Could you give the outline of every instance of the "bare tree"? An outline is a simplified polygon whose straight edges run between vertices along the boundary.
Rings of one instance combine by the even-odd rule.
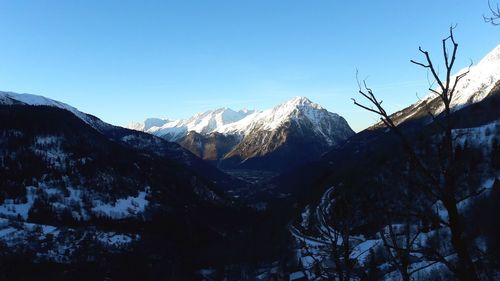
[[[400,273],[403,281],[410,281],[411,276],[414,272],[409,269],[410,264],[411,254],[415,246],[415,242],[421,232],[418,230],[414,232],[412,230],[412,226],[410,223],[406,223],[401,227],[395,227],[394,225],[390,224],[381,231],[380,230],[380,235],[389,257],[389,261]]]
[[[338,196],[335,200],[335,205],[333,210],[322,204],[318,207],[318,217],[320,221],[318,229],[323,235],[323,236],[328,238],[330,242],[330,253],[335,265],[335,270],[339,281],[350,280],[352,271],[354,265],[351,259],[351,254],[353,250],[353,246],[350,241],[351,229],[354,224],[354,218],[352,210],[347,202],[347,198],[343,196]],[[330,197],[328,201],[332,201]],[[330,193],[327,193],[328,198]]]
[[[431,211],[432,207],[429,202],[416,191],[416,187],[418,183],[416,179],[418,177],[411,162],[406,164],[407,168],[403,172],[404,177],[399,185],[400,191],[397,202],[389,203],[385,216],[388,223],[384,228],[379,231],[379,235],[387,254],[389,263],[399,272],[403,281],[408,281],[412,279],[412,275],[430,266],[434,265],[437,261],[431,261],[427,263],[420,263],[416,266],[413,261],[418,259],[424,249],[420,242],[419,238],[424,231],[429,229],[428,224],[437,220],[438,216]]]
[[[500,25],[500,7],[498,2],[496,5],[492,5],[490,1],[488,1],[488,6],[490,11],[490,15],[486,16],[487,15],[483,15],[484,21],[493,25]]]
[[[371,248],[358,253],[354,251],[358,243],[352,236],[354,227],[359,219],[356,214],[351,198],[342,191],[331,188],[322,196],[321,201],[316,209],[315,217],[317,221],[316,228],[320,236],[323,246],[315,249],[308,249],[305,244],[306,255],[313,260],[312,266],[307,270],[314,271],[316,276],[325,280],[332,280],[347,281],[352,279],[357,273],[358,265],[357,261],[360,256],[366,254]]]
[[[413,213],[421,213],[409,211],[412,210],[410,194],[405,194],[404,198],[402,198],[404,211],[398,211],[394,212],[390,209],[387,214],[389,218],[389,224],[380,231],[379,232],[380,237],[383,241],[383,245],[386,250],[389,260],[392,265],[400,274],[403,281],[411,281],[411,276],[415,271],[410,270],[411,259],[414,252],[418,247],[416,242],[422,231],[413,218]],[[392,221],[400,221],[401,223],[394,225]]]
[[[442,257],[441,261],[451,268],[458,280],[479,280],[476,272],[468,246],[468,242],[457,204],[465,199],[476,194],[465,194],[458,187],[457,179],[459,175],[457,170],[458,164],[455,158],[454,147],[454,140],[452,132],[453,124],[451,112],[451,105],[458,82],[467,75],[468,71],[452,77],[452,70],[455,63],[458,46],[454,38],[453,31],[454,27],[450,27],[449,36],[442,40],[442,47],[445,69],[444,78],[441,78],[428,52],[419,47],[419,51],[423,54],[425,62],[411,61],[411,62],[429,70],[438,86],[437,89],[430,88],[429,90],[434,93],[444,108],[441,117],[435,116],[429,111],[430,115],[441,128],[439,145],[437,147],[438,175],[426,164],[400,128],[382,106],[382,101],[377,99],[372,90],[364,83],[358,92],[370,103],[366,105],[362,104],[353,99],[355,105],[379,115],[382,122],[401,139],[403,146],[411,161],[422,174],[426,181],[417,186],[430,197],[442,203],[447,213],[448,221],[443,223],[449,228],[451,235],[451,243],[458,259],[458,264],[453,267]],[[451,54],[448,49],[451,42]]]

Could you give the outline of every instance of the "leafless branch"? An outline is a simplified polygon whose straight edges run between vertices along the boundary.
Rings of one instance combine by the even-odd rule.
[[[379,101],[375,96],[371,88],[366,85],[366,81],[363,81],[364,89],[360,88],[358,92],[368,101],[370,105],[365,105],[360,103],[353,99],[355,105],[359,107],[379,115],[380,118],[384,125],[393,131],[398,137],[402,139],[402,143],[406,152],[407,152],[412,160],[416,162],[417,165],[424,174],[435,184],[439,183],[437,179],[432,174],[423,163],[423,162],[418,156],[411,144],[411,143],[406,137],[395,123],[390,115],[385,110],[382,105],[382,101]],[[437,196],[434,190],[430,189],[426,191],[428,191],[431,195],[435,197]],[[358,81],[358,86],[362,83]],[[425,188],[425,185],[422,186]]]
[[[487,189],[483,187],[483,188],[480,189],[474,192],[472,192],[465,196],[457,200],[457,204],[458,203],[462,202],[472,197],[475,197],[483,193],[483,192]]]
[[[483,15],[483,18],[486,23],[489,23],[496,26],[500,25],[500,7],[498,2],[495,6],[492,5],[490,1],[488,1],[488,6],[491,14],[489,16]]]
[[[401,139],[403,145],[410,158],[410,162],[414,164],[428,180],[428,184],[418,185],[429,195],[442,202],[448,216],[448,222],[442,223],[448,227],[452,236],[451,243],[457,255],[458,262],[456,267],[451,263],[436,250],[431,250],[433,258],[447,266],[455,275],[461,281],[479,280],[474,265],[473,260],[467,247],[467,240],[457,204],[469,197],[457,200],[458,185],[457,180],[459,173],[455,154],[454,139],[452,130],[453,126],[451,104],[458,84],[469,72],[471,64],[468,70],[452,78],[452,72],[456,59],[458,45],[455,40],[453,32],[456,26],[451,26],[447,37],[442,40],[442,53],[444,61],[445,71],[441,78],[438,69],[434,64],[429,52],[419,46],[419,51],[424,55],[424,61],[410,60],[414,64],[427,69],[431,73],[434,80],[438,85],[437,90],[429,86],[431,92],[437,95],[437,99],[445,107],[439,118],[444,122],[439,124],[442,130],[440,144],[436,146],[437,150],[437,164],[439,175],[436,176],[435,171],[427,167],[421,159],[413,146],[383,107],[382,102],[378,100],[371,89],[363,82],[364,90],[358,79],[359,93],[366,99],[367,104],[360,103],[353,99],[355,105],[378,115],[384,124]],[[405,260],[398,256],[398,252],[408,250],[408,247],[401,247],[396,243],[390,245],[388,241],[384,241],[385,246],[396,251],[395,257],[400,267],[405,264]],[[389,236],[392,241],[397,241],[391,227],[389,227]],[[434,121],[438,121],[438,117],[428,110]],[[500,9],[493,10],[490,3],[490,8],[493,12],[498,11],[500,16]]]

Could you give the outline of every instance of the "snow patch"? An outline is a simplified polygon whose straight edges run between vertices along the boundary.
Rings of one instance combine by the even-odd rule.
[[[21,203],[17,200],[9,199],[5,199],[2,205],[0,205],[0,215],[4,217],[16,219],[20,217],[24,220],[27,220],[29,211],[34,203],[35,197],[36,188],[32,186],[28,186],[26,189],[26,196],[27,200],[25,203]]]
[[[111,204],[107,203],[108,204],[104,203],[99,200],[94,201],[94,206],[91,210],[97,215],[109,217],[115,219],[122,219],[131,217],[135,217],[143,213],[144,213],[146,207],[150,202],[145,198],[148,193],[148,189],[145,191],[141,191],[136,197],[130,196],[124,199],[119,199],[115,202]]]
[[[499,120],[478,127],[466,128],[454,129],[453,134],[456,144],[464,145],[466,141],[469,145],[485,147],[488,152],[494,139],[500,137],[500,121]]]
[[[118,247],[132,243],[134,241],[134,237],[131,236],[126,234],[120,234],[113,232],[102,232],[96,235],[96,237],[98,241],[104,245],[116,247]]]

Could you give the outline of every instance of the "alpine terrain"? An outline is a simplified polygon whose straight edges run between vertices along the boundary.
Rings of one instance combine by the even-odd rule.
[[[317,159],[334,146],[341,143],[354,133],[345,120],[337,114],[328,111],[317,104],[304,97],[296,97],[271,109],[263,111],[244,110],[236,111],[227,108],[223,108],[198,114],[187,120],[149,119],[142,123],[131,124],[128,128],[144,131],[171,141],[175,141],[201,158],[212,162],[220,168],[229,169],[242,169],[267,170],[280,172]]]
[[[141,279],[146,274],[159,274],[171,280],[189,280],[198,274],[192,267],[213,266],[236,258],[225,250],[213,252],[211,248],[231,244],[252,248],[252,255],[240,255],[242,262],[262,254],[255,243],[242,241],[261,235],[259,226],[260,214],[237,203],[223,194],[227,186],[244,188],[246,184],[223,173],[176,144],[148,134],[110,125],[93,116],[83,113],[68,105],[41,96],[0,92],[0,246],[2,250],[0,256],[1,278],[6,280],[29,279],[40,275],[51,280],[61,275],[72,279],[76,273],[83,280],[98,278],[120,280]],[[34,263],[37,264],[28,271],[22,269]],[[127,270],[122,266],[134,264]],[[248,221],[254,226],[249,230]]]
[[[380,120],[356,134],[345,119],[300,95],[267,110],[236,110],[221,108],[196,114],[185,120],[153,118],[124,127],[113,125],[63,102],[41,96],[0,91],[0,280],[137,280],[272,281],[282,280],[397,281],[449,280],[467,281],[500,280],[500,44],[476,64],[458,71],[454,68],[459,51],[451,26],[449,35],[439,45],[443,58],[420,47],[412,64],[434,81],[427,96],[396,112],[387,112],[384,101],[392,95],[359,80],[359,91],[352,92],[352,108],[372,114]],[[176,90],[197,99],[202,88],[213,94],[209,81],[242,68],[255,80],[256,88],[292,80],[293,91],[322,88],[328,84],[320,79],[326,73],[310,69],[294,55],[298,65],[273,61],[277,69],[263,62],[273,58],[263,55],[260,66],[238,62],[226,68],[227,61],[248,61],[232,54],[207,57],[214,52],[227,53],[233,43],[253,34],[237,25],[210,26],[221,34],[245,35],[223,45],[205,44],[213,34],[202,34],[199,49],[189,46],[199,26],[187,31],[183,21],[167,37],[171,45],[182,37],[187,46],[165,46],[142,40],[153,33],[160,42],[171,23],[143,30],[139,20],[119,38],[132,36],[135,28],[142,33],[122,49],[106,45],[114,40],[102,23],[125,24],[112,18],[95,23],[107,41],[83,42],[86,48],[71,53],[71,59],[81,55],[87,65],[86,50],[98,59],[104,70],[88,67],[88,74],[107,75],[105,81],[111,83],[109,95],[129,104],[126,94],[139,88],[153,97],[158,86],[172,91],[157,99],[168,102]],[[217,13],[207,10],[188,18],[190,26],[210,14],[229,16],[237,24],[241,19],[223,9]],[[148,4],[133,13],[133,19],[149,20]],[[6,40],[0,49],[10,55],[22,49]],[[118,106],[104,109],[117,116],[117,124],[127,118]],[[65,67],[56,74],[58,86],[68,78]],[[159,13],[155,20],[175,19],[176,9],[170,14]],[[124,69],[115,73],[108,68],[116,58]],[[301,47],[324,46],[300,37]],[[16,84],[5,73],[0,72],[6,88]],[[253,78],[254,67],[260,71],[267,65],[274,69]],[[292,46],[277,48],[275,53],[294,54]],[[345,65],[332,65],[327,71],[345,72]],[[61,49],[56,49],[57,58],[48,62],[66,61]],[[232,90],[237,81],[223,80],[224,88]],[[146,106],[133,114],[149,114],[153,108]],[[118,76],[131,70],[129,64],[135,67],[126,80]],[[353,125],[360,121],[354,116],[345,116]],[[190,88],[184,77],[188,77],[197,88]],[[111,50],[102,56],[100,44]],[[395,91],[412,96],[402,86]],[[315,58],[304,54],[304,60],[313,63]],[[161,82],[156,78],[165,74],[172,75]],[[263,9],[271,18],[276,18],[272,10]],[[267,47],[272,41],[254,41]],[[316,62],[329,61],[321,54]],[[47,40],[40,47],[53,41],[47,32]],[[31,22],[31,17],[19,17],[22,21]],[[1,58],[2,64],[10,64],[10,59]],[[86,91],[83,86],[75,89],[75,93]],[[152,55],[144,62],[140,54]],[[32,68],[44,60],[33,60]],[[139,101],[150,105],[150,97]],[[94,90],[101,86],[88,83]],[[98,90],[89,97],[103,94]],[[1,13],[0,20],[11,13]],[[37,21],[35,8],[31,14]],[[76,26],[68,25],[72,33]]]

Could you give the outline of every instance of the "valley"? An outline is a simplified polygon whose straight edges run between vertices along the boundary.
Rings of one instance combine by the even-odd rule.
[[[284,99],[268,109],[234,109],[222,107],[201,112],[184,119],[150,117],[141,122],[135,121],[124,127],[108,123],[71,105],[43,96],[0,91],[0,280],[201,280],[216,281],[339,280],[343,281],[402,280],[500,280],[500,44],[477,63],[459,71],[453,69],[457,49],[452,26],[449,36],[442,41],[445,72],[439,75],[426,50],[418,48],[425,62],[410,61],[426,70],[436,80],[425,97],[394,112],[388,112],[378,94],[365,80],[358,81],[359,90],[352,107],[375,115],[375,123],[356,133],[345,117],[303,96]]]

